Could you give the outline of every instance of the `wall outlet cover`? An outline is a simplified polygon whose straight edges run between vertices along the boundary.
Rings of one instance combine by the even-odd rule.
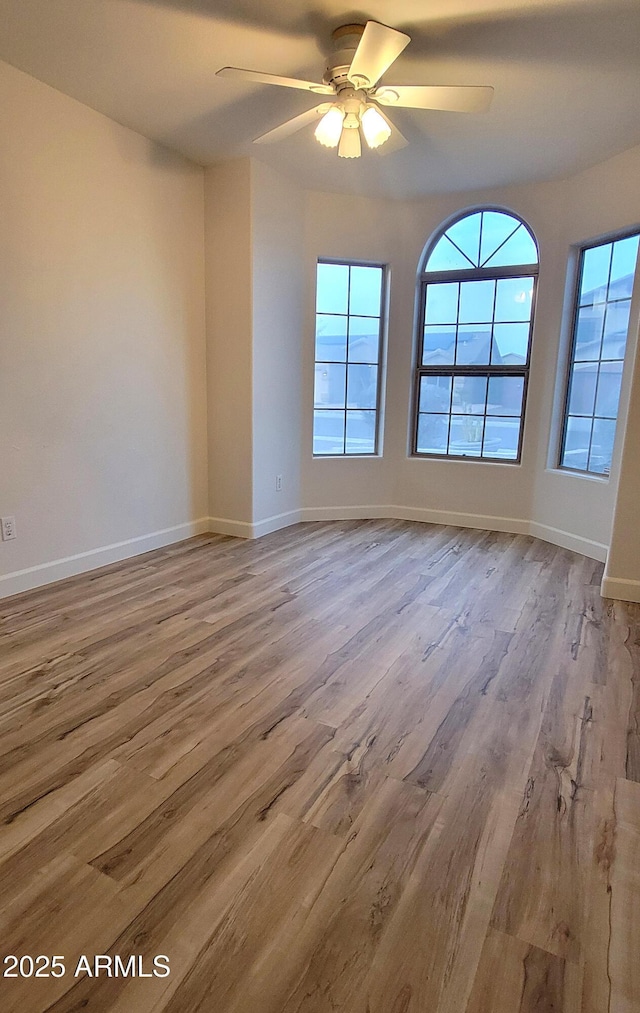
[[[10,540],[16,538],[16,530],[15,517],[10,516],[0,518],[2,537],[4,541]]]

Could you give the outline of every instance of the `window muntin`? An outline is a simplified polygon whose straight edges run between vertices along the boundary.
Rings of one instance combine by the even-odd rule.
[[[427,272],[468,270],[472,268],[493,268],[517,265],[538,265],[538,256],[536,244],[526,225],[512,214],[495,210],[484,210],[464,215],[447,228],[433,247],[425,266]]]
[[[604,476],[610,473],[629,323],[630,308],[640,236],[636,234],[584,248],[580,253],[571,350],[568,373],[559,468]]]
[[[518,217],[498,210],[481,210],[461,217],[444,231],[431,249],[421,280],[419,359],[416,372],[414,455],[516,462],[520,460],[537,274],[537,246],[528,228]]]
[[[385,286],[384,266],[319,261],[317,267],[313,451],[316,456],[376,455],[378,451],[378,441],[383,310]]]

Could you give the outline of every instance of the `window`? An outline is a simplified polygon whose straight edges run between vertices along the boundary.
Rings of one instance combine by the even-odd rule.
[[[572,346],[569,366],[559,467],[600,475],[610,474],[624,360],[628,333],[631,298],[638,254],[639,236],[637,234],[584,248],[580,252],[573,324]]]
[[[438,235],[428,253],[420,281],[420,299],[418,356],[415,385],[415,418],[412,454],[422,456],[516,462],[520,460],[538,266],[537,245],[528,227],[516,216],[499,210],[482,210],[463,215]]]
[[[377,455],[385,272],[382,266],[320,261],[317,266],[313,455]]]

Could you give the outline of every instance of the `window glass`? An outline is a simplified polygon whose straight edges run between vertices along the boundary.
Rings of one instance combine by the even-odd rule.
[[[460,300],[458,318],[460,322],[470,323],[489,322],[493,320],[496,283],[492,280],[485,281],[472,281],[460,283]]]
[[[349,269],[347,265],[337,264],[319,263],[317,267],[316,313],[333,313],[344,314],[348,313]]]
[[[485,267],[537,265],[538,257],[536,243],[529,229],[516,217],[506,212],[493,210],[484,210],[463,216],[446,229],[433,247],[426,264],[425,270],[430,273],[454,270],[467,270],[473,267]]]
[[[346,362],[347,334],[347,317],[332,315],[316,314],[316,350],[315,355],[316,361],[331,362]]]
[[[567,380],[566,403],[559,467],[607,476],[611,468],[624,361],[629,326],[630,308],[638,254],[639,236],[634,235],[584,249],[580,255],[572,347]]]
[[[445,234],[450,241],[454,243],[469,261],[469,265],[474,266],[478,264],[480,255],[480,237],[482,221],[482,213],[477,213],[465,216],[448,229]]]
[[[317,269],[313,454],[321,456],[376,454],[378,439],[378,415],[384,276],[384,267],[318,262]]]
[[[531,232],[519,218],[506,212],[488,209],[469,213],[446,228],[431,249],[422,278],[422,316],[417,371],[414,454],[481,459],[517,462],[520,456],[537,273],[537,247]],[[610,401],[616,396],[611,377],[607,396]],[[612,334],[619,321],[611,319]]]

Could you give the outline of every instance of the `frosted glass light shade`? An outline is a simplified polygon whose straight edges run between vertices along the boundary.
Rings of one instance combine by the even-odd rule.
[[[391,136],[391,129],[383,117],[375,107],[369,106],[362,115],[361,122],[366,141],[369,147],[373,149],[384,143]]]
[[[342,111],[339,107],[334,105],[325,114],[319,122],[315,131],[315,137],[321,144],[330,148],[337,146],[342,132],[343,120],[344,115]]]
[[[343,129],[341,135],[338,150],[338,156],[346,158],[357,158],[361,156],[361,143],[359,130],[353,129]]]

